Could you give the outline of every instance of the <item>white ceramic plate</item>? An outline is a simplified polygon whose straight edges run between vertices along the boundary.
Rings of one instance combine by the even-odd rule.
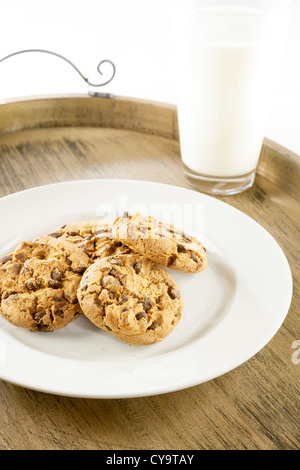
[[[199,236],[207,248],[209,266],[203,273],[185,274],[170,270],[182,291],[184,302],[183,318],[174,331],[159,344],[148,346],[131,346],[96,328],[83,316],[63,329],[52,333],[35,333],[13,326],[0,317],[0,378],[31,389],[60,395],[95,398],[115,398],[145,396],[170,392],[199,384],[217,377],[237,367],[252,357],[267,344],[276,333],[287,315],[292,295],[292,278],[288,263],[280,247],[270,234],[252,219],[229,205],[202,194],[178,187],[142,181],[118,180],[90,180],[63,183],[39,187],[11,195],[0,200],[0,256],[8,253],[21,241],[46,233],[66,223],[99,217],[109,221],[123,211],[150,213]]]

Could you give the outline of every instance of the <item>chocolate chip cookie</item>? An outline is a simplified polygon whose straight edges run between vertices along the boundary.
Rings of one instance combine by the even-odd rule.
[[[160,341],[165,337],[170,334],[181,318],[183,306],[183,300],[179,289],[172,277],[165,269],[143,256],[136,254],[129,254],[99,259],[83,275],[78,291],[78,298],[83,312],[93,324],[132,345],[149,345]]]
[[[76,318],[82,313],[77,298],[77,289],[84,272],[91,264],[89,257],[82,251],[72,244],[64,240],[58,240],[51,237],[43,237],[38,240],[21,242],[13,253],[0,259],[0,311],[3,317],[14,325],[34,331],[50,331],[63,328]]]
[[[117,254],[126,254],[132,252],[132,250],[121,242],[113,237],[112,230],[112,224],[101,222],[98,220],[90,220],[88,221],[78,222],[65,225],[58,229],[53,230],[49,235],[53,238],[58,239],[64,239],[74,244],[88,255],[93,260]]]
[[[188,235],[171,225],[160,222],[151,216],[145,217],[139,214],[130,215],[126,213],[122,217],[118,217],[113,224],[113,235],[117,239],[137,252],[162,265],[178,271],[189,273],[196,273],[202,271],[206,268],[208,263],[206,251],[201,242],[194,237]]]

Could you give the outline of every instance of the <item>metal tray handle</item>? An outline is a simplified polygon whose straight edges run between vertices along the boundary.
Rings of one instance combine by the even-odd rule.
[[[116,68],[114,63],[107,59],[102,60],[97,67],[98,72],[102,77],[103,73],[101,70],[102,64],[106,63],[110,64],[112,68],[112,74],[109,79],[102,83],[93,83],[89,81],[88,77],[85,77],[81,71],[68,59],[60,54],[52,51],[40,49],[28,49],[14,52],[0,59],[0,63],[8,59],[21,54],[30,53],[34,52],[35,53],[44,53],[48,54],[53,55],[65,61],[72,66],[87,84],[89,87],[88,94],[91,96],[97,96],[110,98],[114,96],[110,93],[102,93],[96,92],[91,90],[90,87],[102,87],[108,84],[112,81],[114,77],[116,72]]]

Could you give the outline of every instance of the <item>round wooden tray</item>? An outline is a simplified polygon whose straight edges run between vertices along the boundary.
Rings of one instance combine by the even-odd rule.
[[[265,140],[254,186],[244,193],[220,199],[238,208],[256,220],[268,230],[282,247],[289,261],[294,277],[294,295],[289,314],[281,329],[266,347],[252,359],[227,375],[190,389],[160,396],[128,400],[92,400],[60,398],[20,388],[0,381],[0,412],[8,426],[0,431],[0,447],[16,449],[275,449],[296,449],[299,443],[297,416],[294,411],[299,398],[299,367],[295,348],[300,337],[298,317],[299,307],[299,247],[300,157],[272,142]],[[124,178],[154,181],[187,187],[181,166],[176,106],[122,97],[107,98],[80,96],[64,96],[13,101],[0,105],[0,197],[28,188],[61,181],[100,178]],[[31,432],[27,430],[29,417]]]

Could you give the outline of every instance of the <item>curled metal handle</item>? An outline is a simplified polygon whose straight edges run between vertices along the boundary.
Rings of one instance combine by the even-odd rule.
[[[65,61],[73,67],[76,71],[82,78],[90,87],[101,87],[106,85],[110,83],[113,79],[115,75],[116,71],[115,64],[111,61],[106,59],[101,61],[97,66],[97,70],[100,75],[103,75],[103,72],[101,70],[102,65],[106,63],[110,64],[112,68],[112,76],[107,80],[103,83],[94,83],[90,82],[88,78],[84,76],[80,70],[67,58],[57,53],[48,50],[38,49],[26,49],[28,50],[23,50],[12,53],[0,59],[0,63],[14,56],[21,54],[35,52],[40,53],[44,53],[48,54],[53,55]],[[93,93],[89,91],[89,95],[90,94],[97,97],[98,93]],[[106,94],[107,96],[111,96],[110,94]]]

